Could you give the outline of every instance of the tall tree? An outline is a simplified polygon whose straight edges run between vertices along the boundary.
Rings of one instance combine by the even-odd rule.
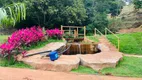
[[[28,8],[28,13],[29,17],[31,17],[33,21],[39,25],[44,26],[49,26],[47,27],[51,26],[54,27],[52,26],[67,25],[82,25],[82,22],[87,18],[86,14],[86,10],[84,5],[83,0],[35,0],[37,1],[33,0],[28,0],[26,1]]]

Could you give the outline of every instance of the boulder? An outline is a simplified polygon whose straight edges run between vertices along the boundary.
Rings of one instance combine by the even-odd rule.
[[[97,54],[91,55],[87,54],[89,55],[81,55],[77,56],[81,59],[81,65],[92,68],[92,69],[96,70],[100,70],[104,68],[111,67],[116,67],[116,66],[119,61],[123,56],[122,57],[122,53],[118,52],[112,52],[108,51],[110,52],[102,52]]]

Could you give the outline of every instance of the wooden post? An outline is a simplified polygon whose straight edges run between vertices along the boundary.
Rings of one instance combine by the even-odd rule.
[[[84,38],[86,38],[86,26],[84,26]]]
[[[64,35],[63,27],[61,24],[61,31]],[[63,40],[63,35],[62,38]]]
[[[61,24],[61,31],[63,31],[63,26]]]
[[[69,26],[69,35],[71,35],[71,28]]]
[[[78,33],[78,26],[77,29],[77,38],[79,36]]]
[[[76,30],[74,30],[74,38],[76,38]]]
[[[120,38],[118,38],[118,51],[120,51]]]
[[[94,32],[95,38],[96,36],[96,29],[95,27]]]
[[[105,37],[107,34],[107,28],[105,28]]]

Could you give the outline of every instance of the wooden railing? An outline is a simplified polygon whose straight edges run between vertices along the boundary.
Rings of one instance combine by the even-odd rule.
[[[120,49],[120,38],[115,34],[107,28],[105,28],[105,37],[108,33],[108,32],[112,34],[113,36],[117,38],[117,47],[119,51]]]
[[[101,36],[105,35],[96,28],[94,30],[94,34],[96,37],[97,33],[98,32]]]
[[[107,28],[105,28],[105,38],[107,36],[108,32],[112,34],[113,36],[117,38],[117,43],[118,41],[117,46],[119,47],[117,47],[119,51],[120,49],[120,38],[115,34]],[[97,32],[102,36],[104,36],[104,34],[96,28],[94,30],[94,35],[97,36]]]
[[[62,26],[61,24],[61,31],[65,32],[69,32],[70,35],[72,31],[73,33],[74,31],[74,37],[83,36],[84,36],[85,39],[86,35],[86,26],[83,27],[79,26]],[[84,33],[83,34],[79,33],[79,29],[80,29],[83,28],[84,29]],[[67,30],[64,30],[65,27]],[[73,29],[75,30],[72,30]]]

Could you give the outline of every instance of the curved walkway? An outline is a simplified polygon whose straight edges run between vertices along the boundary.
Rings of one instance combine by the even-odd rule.
[[[135,57],[142,58],[142,55],[136,55],[126,54],[122,54],[125,56],[131,57]]]
[[[22,69],[10,68],[6,68],[0,67],[0,80],[142,80],[142,78],[135,78],[121,77],[107,76],[91,75],[76,74],[72,73],[57,72],[43,71],[36,70]]]

